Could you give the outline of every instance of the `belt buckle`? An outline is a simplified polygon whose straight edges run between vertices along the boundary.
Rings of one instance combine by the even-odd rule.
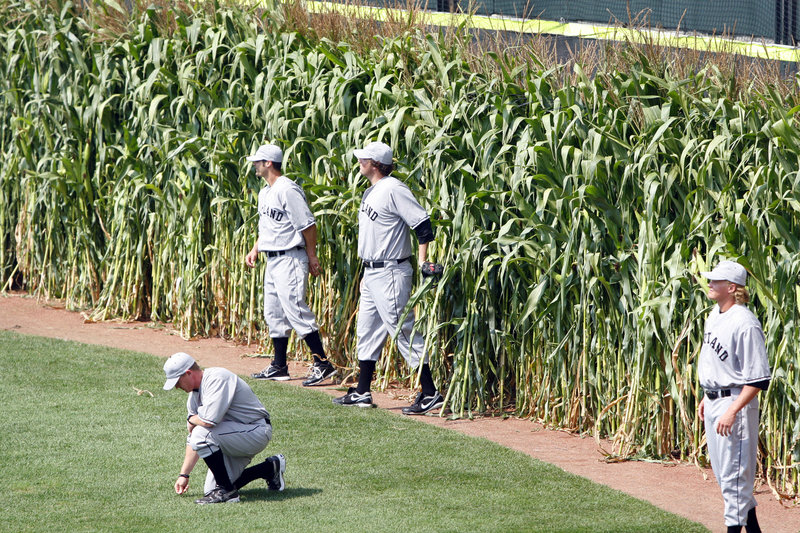
[[[713,390],[708,390],[710,391],[706,391],[706,396],[711,400],[715,400],[719,397],[719,393],[717,391]]]

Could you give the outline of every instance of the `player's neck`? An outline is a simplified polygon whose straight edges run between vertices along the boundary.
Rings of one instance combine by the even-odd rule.
[[[385,177],[386,176],[384,176],[378,172],[374,172],[374,173],[369,176],[368,176],[371,186],[373,186]]]
[[[720,313],[724,313],[730,309],[736,303],[735,298],[727,298],[724,300],[718,300],[717,303],[718,304]]]
[[[280,176],[281,177],[282,173],[278,172],[268,172],[266,177],[266,181],[271,188]]]

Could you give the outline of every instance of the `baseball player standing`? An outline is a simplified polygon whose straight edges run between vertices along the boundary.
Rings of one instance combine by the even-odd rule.
[[[359,213],[358,255],[362,259],[365,268],[361,286],[357,327],[357,349],[360,373],[357,387],[352,388],[342,397],[333,399],[334,403],[347,406],[374,407],[370,390],[371,382],[378,358],[388,335],[394,335],[412,289],[412,258],[409,228],[414,229],[419,244],[417,258],[421,266],[432,266],[426,261],[428,244],[434,238],[430,218],[406,185],[390,175],[393,169],[391,148],[384,143],[374,142],[353,153],[359,160],[361,174],[368,178],[371,186],[364,193]],[[401,409],[404,415],[420,415],[441,407],[444,401],[434,384],[425,351],[423,335],[419,331],[413,333],[415,318],[413,308],[408,313],[395,340],[401,353],[409,365],[416,370],[421,365],[420,373],[421,391],[412,405]]]
[[[706,320],[698,367],[699,380],[705,394],[699,405],[698,414],[704,421],[711,464],[723,496],[725,509],[724,516],[728,533],[739,532],[744,525],[748,533],[760,532],[756,514],[756,501],[753,493],[756,469],[759,416],[758,392],[767,389],[771,378],[761,324],[755,315],[745,306],[750,297],[745,287],[747,275],[745,268],[734,261],[722,261],[710,272],[702,272],[709,281],[708,297],[717,303]]]
[[[190,355],[180,352],[172,355],[164,365],[166,380],[163,390],[170,390],[176,386],[189,394],[187,402],[187,425],[188,433],[184,461],[174,487],[177,494],[184,494],[188,489],[190,475],[199,458],[203,458],[208,467],[203,498],[196,500],[197,504],[213,504],[239,501],[238,489],[261,477],[267,481],[269,489],[283,491],[284,485],[285,458],[282,454],[270,457],[258,465],[246,468],[254,456],[263,450],[271,440],[272,430],[269,414],[252,390],[242,379],[226,369],[214,367],[202,370]]]
[[[283,153],[276,145],[268,144],[259,147],[254,155],[246,158],[253,163],[256,175],[267,180],[267,186],[261,189],[258,196],[259,227],[257,240],[245,259],[246,266],[255,267],[259,252],[265,253],[268,257],[264,280],[264,316],[272,339],[274,354],[271,364],[260,372],[252,374],[252,378],[282,381],[289,379],[286,355],[290,331],[294,329],[300,338],[304,339],[314,358],[311,370],[303,386],[317,385],[337,372],[326,357],[314,315],[305,302],[306,284],[309,271],[316,277],[321,273],[320,264],[316,254],[317,234],[314,216],[311,212],[302,189],[293,181],[281,174]]]

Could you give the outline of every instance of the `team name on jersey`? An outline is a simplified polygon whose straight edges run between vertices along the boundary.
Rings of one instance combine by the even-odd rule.
[[[378,215],[378,212],[372,208],[372,207],[365,203],[362,203],[361,211],[372,221],[375,221]]]
[[[729,356],[729,354],[719,342],[717,337],[712,338],[712,334],[707,331],[704,335],[704,344],[708,345],[716,354],[720,361],[725,361]]]
[[[274,208],[267,208],[260,214],[268,216],[276,221],[280,222],[284,216],[284,212]]]

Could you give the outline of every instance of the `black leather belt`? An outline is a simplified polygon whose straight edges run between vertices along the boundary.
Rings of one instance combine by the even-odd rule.
[[[288,251],[304,249],[304,247],[302,246],[297,246],[288,250],[274,251],[267,251],[266,253],[268,257],[272,257],[281,256],[285,255]]]
[[[264,419],[267,425],[271,425],[271,423],[270,418],[266,417],[264,418],[266,419]]]
[[[394,261],[364,261],[363,263],[365,267],[370,268],[383,268],[389,264],[400,264],[409,261],[410,257],[405,258]]]
[[[722,389],[720,390],[705,390],[705,394],[709,400],[715,400],[718,398],[727,397],[731,396],[731,389]]]

